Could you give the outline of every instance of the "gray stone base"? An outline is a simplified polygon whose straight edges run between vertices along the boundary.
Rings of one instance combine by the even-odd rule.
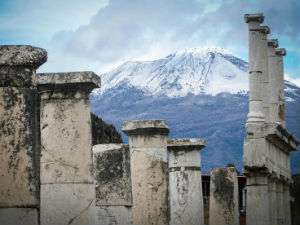
[[[99,225],[131,225],[133,224],[132,213],[132,207],[120,206],[98,206],[100,207],[96,207],[97,217],[97,221]]]
[[[68,224],[77,225],[91,225],[95,224],[96,213],[95,208],[95,188],[94,184],[42,184],[41,187],[41,207],[40,211],[41,215],[41,225],[64,225]]]
[[[0,224],[7,225],[38,225],[38,213],[36,208],[0,208]]]

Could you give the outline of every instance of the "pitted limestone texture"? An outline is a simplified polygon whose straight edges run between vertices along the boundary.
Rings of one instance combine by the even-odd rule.
[[[53,99],[49,100],[43,100],[41,103],[41,155],[40,164],[41,182],[42,184],[51,183],[93,183],[93,180],[91,172],[92,158],[91,140],[90,111],[89,100],[71,99]]]
[[[41,216],[40,214],[41,221],[41,225],[67,225],[93,225],[98,224],[95,219],[96,219],[95,200],[95,192],[94,185],[90,184],[46,184],[41,186],[41,193],[43,193],[41,200]]]
[[[177,171],[169,173],[170,197],[170,225],[195,225],[204,224],[203,199],[202,194],[201,171]]]
[[[209,224],[212,225],[222,224],[226,224],[230,225],[239,224],[238,215],[238,196],[237,173],[235,167],[228,167],[226,168],[215,168],[211,170],[210,198],[210,209]]]
[[[190,139],[184,138],[186,139],[169,139],[167,143],[168,144],[169,158],[169,186],[170,196],[169,194],[170,202],[170,225],[200,225],[204,224],[204,217],[201,175],[201,165],[200,152],[202,148],[206,146],[206,141],[203,139],[195,139],[197,138]]]
[[[36,105],[36,94],[34,90],[26,88],[0,87],[0,116],[1,120],[0,125],[0,175],[1,179],[0,192],[0,208],[11,207],[33,207],[37,205],[39,193],[38,192],[38,170],[37,161],[36,136]]]
[[[71,72],[67,73],[41,73],[37,75],[37,80],[39,91],[42,95],[42,99],[69,98],[84,98],[88,99],[90,93],[93,89],[101,86],[101,79],[95,73],[91,72]]]
[[[139,120],[137,121],[133,121],[123,122],[121,128],[124,133],[129,136],[129,143],[131,155],[131,170],[132,186],[133,208],[133,220],[134,224],[168,224],[169,218],[168,181],[167,145],[167,136],[169,132],[169,129],[165,120]]]
[[[96,207],[97,219],[99,225],[132,225],[133,223],[132,216],[132,212],[131,207],[117,206],[99,206],[101,207]]]
[[[128,145],[120,144],[102,144],[93,146],[93,156],[94,174],[96,182],[96,206],[132,206],[131,180],[130,175],[130,153]]]
[[[0,224],[7,225],[37,225],[39,224],[38,219],[38,210],[35,208],[0,208]]]
[[[131,161],[132,159],[131,168],[132,173],[133,201],[133,206],[134,224],[168,224],[169,213],[168,204],[168,163],[160,160],[144,152],[136,152],[136,151],[131,154]]]
[[[41,65],[47,61],[47,53],[44,49],[31,46],[27,45],[0,45],[0,66],[23,66],[32,68],[36,69]]]
[[[43,49],[30,46],[14,45],[0,45],[0,87],[36,87],[36,77],[35,70],[44,63],[46,62],[47,58],[47,52]]]

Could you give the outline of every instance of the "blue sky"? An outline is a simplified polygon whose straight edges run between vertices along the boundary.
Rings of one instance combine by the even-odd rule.
[[[195,47],[214,46],[226,49],[246,60],[248,59],[248,48],[247,25],[242,17],[246,13],[253,13],[262,12],[265,16],[264,24],[269,26],[271,30],[269,39],[278,38],[280,47],[287,48],[287,55],[284,59],[286,78],[296,81],[300,85],[299,71],[300,67],[300,0],[205,0],[79,0],[0,0],[0,44],[27,44],[45,48],[48,52],[48,62],[39,69],[40,72],[73,71],[91,70],[100,73],[106,71],[127,60],[151,60],[163,57],[178,50]]]

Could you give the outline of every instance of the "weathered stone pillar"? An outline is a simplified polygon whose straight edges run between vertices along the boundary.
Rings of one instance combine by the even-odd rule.
[[[262,89],[263,85],[262,86],[263,76],[263,62],[265,62],[263,58],[264,54],[263,53],[264,49],[263,45],[266,44],[262,40],[260,24],[264,22],[264,16],[261,14],[245,14],[244,18],[246,23],[248,23],[249,29],[249,111],[247,123],[255,123],[259,122],[261,123],[265,121],[263,111],[263,93]]]
[[[276,189],[277,205],[277,224],[280,225],[284,224],[284,216],[285,218],[284,212],[283,192],[283,185],[282,181],[277,181],[276,185]]]
[[[168,140],[169,162],[169,174],[170,218],[170,225],[200,225],[204,224],[203,194],[202,193],[201,165],[200,150],[207,145],[205,139],[175,139],[173,140]]]
[[[278,122],[279,104],[279,95],[278,97],[279,89],[279,85],[280,87],[279,81],[277,78],[278,71],[277,58],[275,52],[275,48],[279,47],[278,46],[278,42],[276,39],[272,39],[267,41],[268,45],[268,56],[269,76],[269,91],[270,111],[270,122]]]
[[[129,138],[129,143],[131,155],[131,172],[132,184],[133,206],[133,223],[137,225],[146,225],[153,224],[157,225],[164,224],[164,225],[168,224],[169,219],[168,194],[168,173],[167,150],[167,136],[169,132],[169,128],[164,120],[137,120],[137,121],[122,122],[122,130]]]
[[[283,56],[286,56],[286,50],[283,48],[279,48],[281,49],[275,49],[275,52],[277,60],[277,77],[279,85],[278,95],[279,97],[279,101],[278,118],[278,122],[284,127],[286,126],[285,117],[285,113],[284,97],[285,99],[284,90],[284,75],[283,60]]]
[[[290,183],[284,183],[283,188],[283,199],[284,203],[283,201],[284,215],[284,224],[287,225],[291,225],[291,219],[290,202]]]
[[[0,46],[0,177],[1,181],[0,190],[0,224],[11,225],[34,225],[38,223],[39,185],[37,137],[37,109],[36,102],[37,98],[36,81],[36,69],[47,60],[47,52],[42,49],[30,46]]]
[[[97,224],[102,225],[112,224],[119,225],[133,225],[132,216],[132,197],[131,188],[130,165],[130,154],[128,145],[120,144],[101,144],[93,146],[93,163],[96,182],[96,198]]]
[[[247,177],[247,182],[246,186],[247,190],[246,211],[246,216],[247,222],[246,220],[247,225],[262,225],[271,224],[269,214],[268,181],[268,179],[267,174],[260,173],[258,174],[248,174]]]
[[[274,206],[277,206],[277,202],[276,185],[276,179],[271,177],[269,177],[268,180],[268,195],[269,207],[269,218],[270,216],[269,222],[270,220],[270,225],[277,225],[277,210],[274,210]]]
[[[267,39],[267,35],[270,34],[270,28],[267,26],[260,26],[259,28],[259,32],[261,37],[262,45],[261,44],[262,58],[261,56],[262,62],[261,61],[262,65],[262,95],[263,103],[262,101],[263,107],[263,111],[264,117],[266,121],[269,121],[269,113],[270,115],[269,108],[269,82],[268,63],[268,50]]]
[[[95,188],[93,176],[92,159],[92,142],[89,95],[92,89],[100,86],[100,78],[92,72],[77,72],[73,73],[64,73],[42,74],[38,75],[38,86],[41,97],[40,108],[41,155],[40,160],[41,202],[41,225],[58,225],[73,224],[88,225],[95,224]]]
[[[238,206],[238,188],[237,173],[235,167],[228,167],[226,168],[215,168],[211,169],[210,195],[210,206],[209,225],[219,225],[221,224],[225,225],[239,225]]]

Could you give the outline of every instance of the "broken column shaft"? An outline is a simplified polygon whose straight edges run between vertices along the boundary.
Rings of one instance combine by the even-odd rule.
[[[93,177],[92,158],[92,142],[89,93],[95,88],[100,86],[100,78],[92,72],[77,72],[73,73],[62,73],[38,74],[38,88],[41,96],[40,105],[41,156],[40,161],[41,193],[41,225],[77,224],[86,225],[94,224],[95,214],[95,189]]]
[[[202,139],[175,139],[173,140],[168,140],[169,162],[169,180],[170,212],[170,225],[200,225],[204,224],[204,216],[201,171],[201,165],[200,150],[206,146],[206,141]]]
[[[153,224],[160,225],[162,224],[167,225],[169,221],[168,192],[168,173],[167,150],[167,136],[169,132],[169,128],[164,120],[137,120],[137,121],[122,122],[122,130],[129,138],[129,143],[131,155],[131,170],[132,186],[133,208],[133,223],[137,225],[142,225]]]
[[[38,224],[39,183],[38,164],[37,121],[37,110],[36,101],[37,97],[36,80],[36,69],[47,61],[47,52],[42,49],[30,46],[0,46],[0,176],[1,180],[0,191],[0,224],[11,225],[33,225]]]
[[[263,53],[264,47],[263,49],[264,42],[262,41],[260,25],[264,20],[264,16],[261,14],[245,14],[245,20],[249,27],[249,111],[247,123],[256,123],[260,122],[261,123],[265,121],[263,111],[262,80],[263,82]]]
[[[219,224],[228,225],[239,225],[238,208],[238,186],[237,173],[236,168],[232,167],[227,167],[225,168],[215,168],[211,169],[210,192],[210,201],[209,206],[210,204],[209,223],[211,225],[221,225]]]
[[[130,164],[130,154],[128,145],[120,144],[101,144],[93,146],[93,163],[96,186],[96,202],[97,220],[98,224],[132,225],[132,196],[131,187]]]

